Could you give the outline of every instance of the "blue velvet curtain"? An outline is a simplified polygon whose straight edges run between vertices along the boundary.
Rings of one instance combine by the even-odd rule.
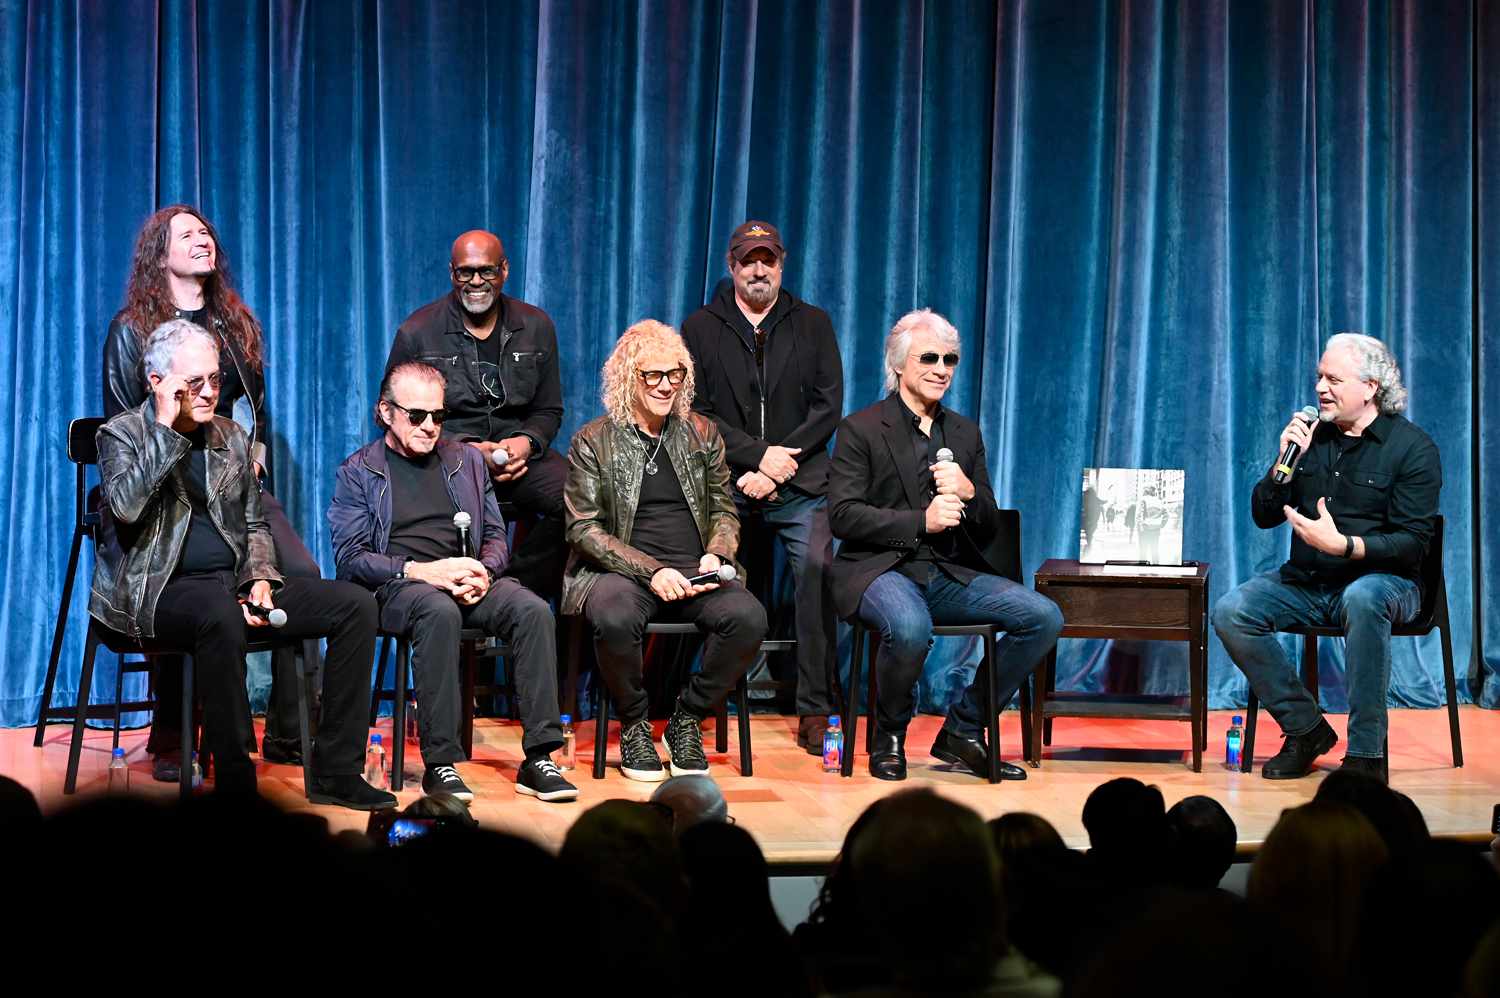
[[[1187,469],[1186,557],[1213,562],[1212,596],[1285,558],[1288,530],[1255,530],[1246,506],[1288,413],[1308,401],[1320,341],[1335,330],[1363,329],[1392,343],[1412,387],[1411,416],[1441,444],[1455,650],[1467,692],[1500,703],[1500,646],[1480,658],[1473,636],[1500,623],[1491,601],[1475,619],[1477,579],[1494,576],[1500,484],[1496,369],[1500,241],[1483,225],[1500,179],[1496,90],[1497,19],[1464,3],[804,2],[351,3],[340,0],[0,0],[0,374],[10,415],[0,430],[0,650],[0,725],[34,719],[72,520],[72,470],[63,457],[67,420],[100,411],[100,347],[139,223],[158,205],[185,199],[214,219],[239,288],[266,327],[278,494],[324,566],[332,564],[323,515],[337,462],[372,434],[368,408],[396,323],[445,290],[447,245],[458,231],[481,225],[503,235],[511,260],[510,291],[553,314],[567,361],[564,438],[598,411],[596,372],[618,331],[644,315],[679,323],[721,278],[727,232],[749,215],[777,221],[789,243],[788,288],[831,312],[841,339],[851,409],[878,397],[883,332],[906,309],[926,304],[950,316],[965,337],[966,355],[949,402],[981,420],[1001,503],[1023,510],[1025,568],[1078,553],[1079,469],[1093,464]],[[1072,641],[1061,647],[1062,683],[1077,689],[1183,690],[1183,647]],[[1392,702],[1431,707],[1443,699],[1436,639],[1396,642]],[[923,705],[940,709],[975,663],[977,650],[958,640],[939,646],[923,683]],[[1211,678],[1214,704],[1243,703],[1245,685],[1214,639]],[[59,696],[75,689],[87,584],[76,593]],[[1341,706],[1339,642],[1324,642],[1325,697]]]

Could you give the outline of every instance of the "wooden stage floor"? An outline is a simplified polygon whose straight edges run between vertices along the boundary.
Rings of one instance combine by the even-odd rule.
[[[1238,825],[1242,852],[1263,841],[1282,809],[1310,800],[1322,776],[1277,783],[1224,768],[1222,742],[1232,712],[1211,713],[1209,749],[1203,772],[1194,774],[1186,761],[1187,725],[1176,722],[1064,719],[1055,722],[1054,743],[1026,782],[993,785],[936,764],[926,751],[941,722],[937,717],[918,717],[908,738],[910,777],[899,785],[869,778],[860,751],[853,780],[822,772],[820,761],[795,747],[795,719],[761,714],[753,718],[755,777],[741,778],[732,719],[728,755],[710,754],[713,776],[721,785],[736,820],[756,837],[772,864],[803,868],[820,866],[834,857],[852,820],[872,801],[904,787],[931,787],[991,818],[1011,810],[1033,811],[1049,819],[1072,847],[1088,845],[1080,814],[1086,797],[1099,783],[1117,776],[1132,776],[1160,787],[1169,805],[1182,797],[1205,793],[1223,803]],[[1460,711],[1467,766],[1452,769],[1444,710],[1391,711],[1391,785],[1415,799],[1434,834],[1487,841],[1492,808],[1500,799],[1500,759],[1490,748],[1500,742],[1500,712],[1466,706]],[[543,804],[512,791],[520,753],[520,726],[515,722],[480,719],[475,732],[475,759],[460,770],[477,795],[472,810],[485,826],[525,836],[555,850],[575,817],[591,804],[609,798],[647,799],[653,786],[625,780],[617,771],[617,743],[611,743],[611,767],[604,781],[590,779],[593,723],[581,724],[578,739],[580,801],[572,804]],[[41,750],[31,747],[32,729],[0,730],[0,771],[30,787],[49,811],[66,805],[62,790],[70,727],[53,725]],[[365,814],[308,804],[303,797],[300,767],[260,765],[261,792],[284,807],[321,812],[334,829],[364,828]],[[110,732],[89,732],[80,771],[80,794],[99,793],[105,785]],[[130,760],[132,790],[167,798],[176,788],[151,782],[143,730],[121,736]],[[1008,711],[1001,725],[1005,758],[1015,759],[1020,744],[1018,715]],[[1275,724],[1263,714],[1257,756],[1262,760],[1280,748]],[[1342,757],[1342,743],[1321,760],[1319,774],[1332,770]],[[418,779],[409,779],[402,804],[418,798]],[[421,771],[413,745],[405,761],[409,775]],[[1342,740],[1345,716],[1329,715]],[[705,742],[712,748],[712,724],[705,725]],[[381,723],[389,743],[389,719]]]

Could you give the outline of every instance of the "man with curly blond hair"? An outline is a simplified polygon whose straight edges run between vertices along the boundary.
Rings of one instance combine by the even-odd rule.
[[[585,615],[593,627],[598,663],[621,720],[621,771],[627,778],[656,783],[671,775],[708,775],[700,725],[746,670],[768,627],[764,610],[740,581],[696,582],[692,579],[733,564],[740,534],[723,438],[711,420],[693,411],[694,375],[692,360],[680,336],[670,326],[648,318],[626,329],[603,368],[602,400],[606,414],[583,426],[572,440],[565,497],[570,554],[563,582],[562,613]],[[644,627],[651,621],[691,622],[706,634],[701,671],[688,681],[677,700],[662,737],[668,768],[656,752],[642,677]]]

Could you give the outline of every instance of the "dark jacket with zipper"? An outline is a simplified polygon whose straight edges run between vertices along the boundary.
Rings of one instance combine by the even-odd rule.
[[[491,335],[500,337],[500,399],[485,391],[480,379],[478,342],[465,328],[462,308],[454,291],[412,313],[399,327],[385,367],[387,373],[399,363],[418,360],[443,372],[446,384],[445,405],[450,413],[443,432],[454,440],[498,441],[509,436],[524,435],[532,441],[534,455],[547,450],[559,430],[564,412],[554,324],[544,311],[512,297],[497,293],[501,311]]]
[[[788,484],[810,494],[824,494],[828,474],[828,446],[842,413],[844,381],[837,339],[827,313],[783,291],[765,320],[764,385],[756,363],[754,340],[736,302],[732,283],[684,321],[681,332],[694,360],[696,380],[695,410],[713,418],[724,438],[732,479],[758,467],[768,445],[800,447],[797,472]]]
[[[919,486],[908,410],[894,391],[885,399],[848,416],[840,425],[829,477],[828,496],[831,531],[841,542],[831,569],[835,609],[841,618],[852,619],[867,588],[878,576],[916,554],[925,530],[925,511],[932,499]],[[958,532],[957,562],[973,570],[1001,576],[1007,563],[1006,544],[1015,542],[1000,535],[1000,522],[987,467],[987,457],[979,425],[949,409],[944,415],[945,443],[954,453],[954,460],[974,485],[976,495],[964,505],[962,522],[951,530]]]
[[[402,578],[406,557],[387,554],[393,511],[388,458],[383,436],[350,455],[337,471],[335,491],[327,514],[337,567],[337,578],[377,591],[384,586],[417,581]],[[441,437],[434,450],[443,467],[448,493],[455,510],[467,512],[471,519],[469,537],[478,541],[479,559],[493,578],[502,575],[509,561],[505,527],[481,454],[473,447]]]
[[[104,417],[108,419],[141,405],[149,395],[142,366],[144,339],[125,320],[122,311],[110,323],[104,346],[103,369],[103,391]],[[217,414],[234,419],[249,435],[250,455],[270,472],[268,442],[270,438],[269,415],[264,398],[264,376],[243,357],[227,331],[222,320],[216,317],[211,321],[209,330],[219,340],[221,355],[227,353],[243,388],[242,396],[221,397]],[[178,309],[178,318],[186,318],[188,314]]]
[[[96,434],[101,482],[101,518],[89,607],[91,615],[108,627],[136,639],[154,636],[154,618],[159,596],[179,564],[193,513],[183,478],[191,445],[186,437],[157,422],[153,395],[142,404],[107,421]],[[248,436],[235,421],[217,416],[206,426],[205,481],[209,517],[236,558],[236,584],[243,595],[256,580],[267,580],[276,590],[281,584],[272,537],[261,511],[261,494],[251,466]]]
[[[588,423],[575,434],[568,453],[569,472],[564,494],[567,514],[566,536],[571,549],[564,575],[561,614],[579,614],[598,576],[613,571],[647,585],[656,572],[667,565],[629,545],[640,495],[644,462],[641,443],[632,427],[620,427],[605,415]],[[694,412],[688,419],[669,418],[662,445],[669,455],[698,528],[705,553],[715,554],[725,563],[733,564],[739,541],[739,520],[730,486],[723,439],[712,421]],[[744,577],[743,566],[736,565],[741,581]]]

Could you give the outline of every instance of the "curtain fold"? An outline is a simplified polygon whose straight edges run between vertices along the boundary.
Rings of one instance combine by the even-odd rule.
[[[1500,647],[1481,658],[1474,635],[1500,630],[1493,599],[1475,602],[1476,581],[1495,577],[1500,476],[1495,316],[1500,244],[1491,226],[1500,171],[1496,17],[1467,3],[1267,3],[693,0],[409,4],[344,0],[0,0],[0,381],[11,388],[0,444],[1,725],[34,720],[72,523],[72,470],[63,458],[67,420],[99,411],[101,339],[119,304],[136,227],[159,204],[195,202],[217,224],[238,288],[266,328],[275,492],[330,575],[325,511],[337,462],[375,433],[369,412],[395,325],[447,289],[447,248],[461,230],[488,227],[506,242],[510,292],[549,311],[558,325],[567,413],[557,447],[598,411],[597,370],[621,330],[645,315],[678,324],[723,278],[726,235],[747,216],[775,221],[788,241],[787,288],[831,313],[843,352],[849,410],[880,396],[883,334],[903,311],[930,305],[961,329],[965,352],[949,402],[982,423],[999,501],[1023,511],[1025,569],[1078,553],[1080,470],[1089,465],[1186,469],[1186,557],[1212,562],[1211,598],[1285,559],[1290,533],[1251,525],[1247,498],[1289,413],[1308,402],[1320,343],[1337,330],[1364,330],[1392,344],[1411,388],[1411,416],[1442,449],[1450,609],[1464,695],[1500,705]],[[1069,640],[1059,648],[1060,683],[1084,690],[1185,692],[1186,646]],[[1391,703],[1433,707],[1443,700],[1437,639],[1394,641]],[[940,641],[920,687],[924,709],[943,710],[979,660],[972,641]],[[75,695],[90,563],[76,588],[58,698]],[[1216,707],[1244,703],[1245,682],[1212,638],[1209,696]],[[1324,702],[1342,710],[1342,641],[1322,642]]]

